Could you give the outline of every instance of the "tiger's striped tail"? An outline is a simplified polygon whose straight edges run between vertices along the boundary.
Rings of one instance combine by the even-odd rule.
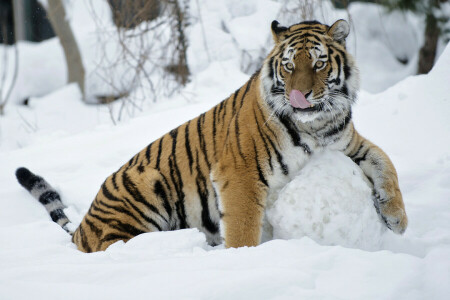
[[[64,207],[65,207],[61,200],[59,195],[54,188],[40,176],[34,174],[27,169],[23,167],[16,169],[16,176],[18,181],[24,188],[30,192],[32,196],[38,200],[46,209],[53,221],[60,225],[62,228],[70,234],[74,234],[72,230],[68,228],[70,221],[63,211]]]

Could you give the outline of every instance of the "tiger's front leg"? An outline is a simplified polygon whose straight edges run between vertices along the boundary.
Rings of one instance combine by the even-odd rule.
[[[221,234],[225,241],[225,246],[228,248],[232,247],[234,248],[246,246],[255,246],[259,245],[261,237],[263,217],[267,192],[267,186],[258,181],[254,174],[248,170],[237,170],[231,167],[223,167],[214,175],[214,184],[219,197],[219,207],[221,214]]]
[[[408,223],[408,219],[406,214],[402,196],[399,186],[397,173],[389,157],[378,147],[363,137],[353,128],[353,137],[345,152],[355,163],[359,165],[367,177],[373,184],[373,189],[375,206],[381,217],[389,229],[398,234],[403,234],[407,227]]]

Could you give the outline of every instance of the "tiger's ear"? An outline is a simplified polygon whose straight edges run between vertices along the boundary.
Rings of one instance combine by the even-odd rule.
[[[336,41],[340,43],[345,45],[345,39],[348,35],[350,30],[350,27],[347,21],[341,19],[337,21],[328,29],[327,34],[331,37]]]
[[[278,43],[284,39],[283,34],[285,32],[289,29],[288,28],[283,26],[280,26],[278,21],[274,20],[271,25],[272,35],[275,43]]]

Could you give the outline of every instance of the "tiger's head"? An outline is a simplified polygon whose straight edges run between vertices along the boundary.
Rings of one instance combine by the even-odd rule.
[[[276,20],[272,22],[272,33],[275,45],[265,61],[262,70],[262,88],[267,102],[276,114],[282,115],[286,114],[297,120],[304,122],[312,121],[318,118],[334,117],[338,113],[349,112],[359,89],[359,72],[352,57],[345,48],[345,40],[349,33],[349,24],[344,20],[338,20],[331,27],[316,21],[307,21],[287,27],[280,26]]]

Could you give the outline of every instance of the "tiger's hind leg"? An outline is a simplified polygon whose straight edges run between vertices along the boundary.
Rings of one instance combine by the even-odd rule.
[[[91,206],[80,225],[74,234],[73,241],[81,251],[86,252],[103,251],[112,244],[121,240],[126,241],[142,233],[156,231],[163,231],[171,229],[173,207],[170,203],[170,191],[163,176],[157,170],[135,167],[131,168],[123,168],[106,179]]]

